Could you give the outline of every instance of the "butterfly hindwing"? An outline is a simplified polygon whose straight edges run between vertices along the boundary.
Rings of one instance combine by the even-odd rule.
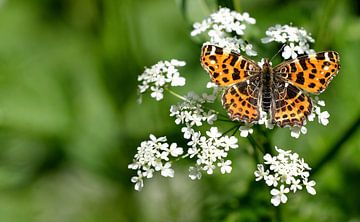
[[[218,85],[223,86],[228,86],[238,82],[244,81],[247,77],[255,73],[260,73],[261,69],[256,63],[249,59],[229,50],[213,45],[205,45],[202,48],[201,63],[204,69],[208,72],[210,76],[212,81]]]
[[[340,68],[339,60],[339,56],[337,52],[333,51],[326,52],[320,52],[315,54],[303,56],[297,58],[289,61],[286,61],[280,64],[273,69],[274,73],[279,76],[289,81],[296,86],[303,90],[314,94],[318,94],[325,90],[331,80],[338,72]]]
[[[233,120],[238,120],[248,122],[253,122],[259,120],[260,115],[258,105],[258,101],[259,89],[258,84],[257,86],[258,81],[255,80],[251,81],[245,81],[237,83],[233,85],[226,89],[223,95],[222,99],[223,105],[227,111],[229,117]],[[254,77],[253,80],[258,78]]]
[[[297,87],[289,83],[287,83],[282,80],[275,80],[273,88],[273,108],[271,113],[272,121],[281,127],[288,125],[293,126],[302,126],[307,116],[311,113],[312,107],[311,99],[306,95]]]

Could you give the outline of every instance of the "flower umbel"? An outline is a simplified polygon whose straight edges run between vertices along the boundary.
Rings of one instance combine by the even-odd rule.
[[[298,154],[290,151],[286,151],[276,147],[275,148],[278,154],[277,156],[272,156],[269,154],[265,154],[264,159],[265,160],[264,164],[257,164],[257,171],[254,172],[256,181],[264,180],[268,186],[273,188],[270,192],[272,196],[271,202],[274,206],[278,206],[281,203],[287,203],[287,198],[286,194],[290,191],[296,192],[298,190],[302,190],[304,185],[309,194],[315,195],[316,193],[314,187],[316,183],[313,181],[307,182],[310,175],[309,170],[311,169]]]
[[[143,178],[152,178],[155,171],[160,171],[161,175],[165,177],[174,177],[174,171],[171,167],[171,163],[169,161],[169,157],[177,157],[183,153],[183,149],[180,147],[178,147],[176,143],[168,144],[166,137],[161,137],[157,138],[151,134],[149,140],[141,142],[140,146],[137,149],[137,153],[134,157],[133,163],[129,164],[128,167],[130,169],[137,170],[137,176],[132,177],[131,180],[135,185],[135,190],[139,191],[143,188],[144,184]]]
[[[275,42],[281,43],[285,45],[282,54],[282,58],[287,59],[291,58],[293,59],[300,55],[305,53],[308,54],[314,53],[314,50],[310,49],[309,43],[313,43],[314,41],[310,34],[308,34],[306,30],[302,28],[295,27],[290,25],[279,25],[279,24],[268,28],[266,32],[266,37],[262,39],[262,43],[266,43]]]
[[[161,61],[154,65],[149,68],[145,68],[145,70],[142,74],[138,76],[138,81],[141,83],[138,86],[139,92],[142,94],[149,90],[151,91],[151,97],[156,99],[158,101],[163,99],[163,92],[165,87],[170,86],[185,86],[185,78],[181,76],[177,68],[178,67],[185,66],[185,62],[173,59],[170,61]]]
[[[227,8],[221,8],[212,14],[207,18],[200,22],[194,23],[193,28],[194,28],[190,35],[196,36],[202,33],[206,32],[209,38],[211,44],[215,44],[221,47],[224,47],[237,52],[244,51],[247,55],[251,56],[255,56],[258,54],[253,50],[253,46],[242,39],[237,37],[243,36],[248,25],[256,24],[256,20],[250,16],[247,12],[242,13],[242,14],[231,10]],[[232,36],[233,32],[238,36],[236,37]]]
[[[223,136],[219,131],[217,127],[211,127],[210,131],[206,131],[206,136],[198,132],[193,133],[191,139],[188,143],[188,155],[192,158],[196,157],[196,166],[189,169],[190,173],[189,177],[194,180],[195,179],[201,179],[201,171],[204,171],[208,174],[213,174],[213,172],[216,168],[216,166],[220,167],[221,174],[230,173],[232,169],[231,165],[231,161],[225,159],[228,155],[228,150],[238,148],[238,141],[236,137],[232,136]]]

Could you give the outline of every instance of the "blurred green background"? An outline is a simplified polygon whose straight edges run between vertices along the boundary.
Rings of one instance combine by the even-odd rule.
[[[187,176],[187,166],[192,163],[184,161],[176,163],[175,179],[156,178],[145,182],[144,191],[135,192],[129,178],[136,173],[127,169],[140,142],[148,138],[149,132],[158,136],[166,135],[170,141],[177,141],[182,146],[180,127],[175,125],[169,114],[170,105],[179,101],[169,95],[165,95],[165,100],[157,102],[145,96],[142,105],[137,104],[137,75],[143,71],[144,66],[150,66],[161,60],[174,58],[187,61],[187,66],[180,71],[187,79],[187,86],[177,90],[180,94],[189,91],[204,92],[208,77],[198,64],[201,42],[190,37],[192,22],[200,20],[217,9],[217,3],[211,0],[191,0],[185,1],[157,0],[0,0],[0,221],[142,221],[267,221],[282,217],[284,221],[360,221],[360,134],[356,130],[359,123],[360,99],[359,87],[360,81],[359,65],[360,51],[360,3],[355,0],[337,1],[333,0],[303,1],[257,0],[235,1],[235,9],[249,12],[257,21],[251,42],[258,45],[267,27],[277,24],[295,24],[311,32],[316,41],[314,48],[320,50],[332,49],[340,52],[342,69],[330,86],[320,97],[327,102],[326,108],[331,114],[330,123],[326,128],[315,123],[308,124],[308,133],[296,140],[290,137],[289,129],[280,129],[272,131],[272,144],[299,152],[311,166],[320,166],[313,177],[317,182],[317,195],[313,197],[303,191],[289,197],[288,204],[276,209],[270,205],[270,194],[263,183],[253,183],[256,164],[248,155],[249,145],[247,139],[239,138],[240,148],[232,152],[233,170],[230,175],[205,176],[201,181],[191,181]],[[276,52],[275,44],[261,47],[259,57],[271,57]]]

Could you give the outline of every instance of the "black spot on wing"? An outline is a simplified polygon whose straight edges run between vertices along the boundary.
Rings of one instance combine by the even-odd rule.
[[[306,62],[306,60],[304,59],[300,59],[299,62],[303,70],[307,70],[308,68]]]

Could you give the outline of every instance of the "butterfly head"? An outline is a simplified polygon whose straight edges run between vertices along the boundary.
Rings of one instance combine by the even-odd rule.
[[[262,69],[264,73],[271,73],[271,67],[270,62],[268,58],[265,58],[264,61],[263,66],[262,64]]]

